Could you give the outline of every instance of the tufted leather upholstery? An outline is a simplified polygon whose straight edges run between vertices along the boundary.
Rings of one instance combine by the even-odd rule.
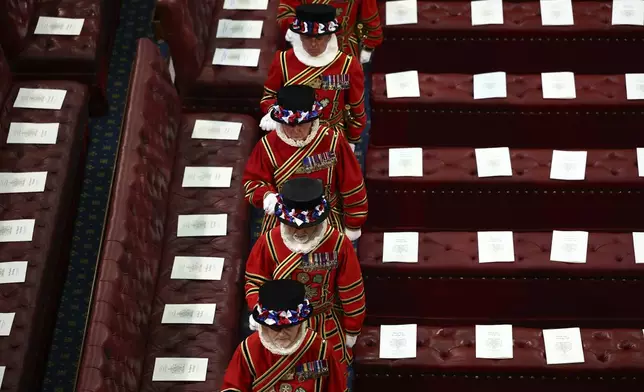
[[[3,0],[4,5],[0,5],[0,15],[4,6],[8,8],[6,16],[10,22],[0,24],[0,44],[8,48],[13,70],[20,79],[33,79],[34,75],[47,79],[65,79],[78,81],[92,86],[93,112],[99,115],[105,108],[104,98],[109,62],[109,58],[118,20],[120,0]],[[75,18],[84,18],[85,22],[80,36],[53,36],[32,34],[40,16]]]
[[[395,204],[399,209],[394,220],[389,214],[373,214],[366,224],[373,229],[390,230],[400,228],[427,230],[443,229],[457,230],[475,227],[479,229],[505,229],[509,227],[525,230],[549,229],[553,227],[604,228],[631,230],[640,226],[636,214],[644,212],[642,203],[638,202],[644,189],[644,179],[637,175],[636,150],[589,150],[588,154],[585,181],[561,181],[549,179],[552,150],[535,150],[511,149],[513,177],[477,178],[474,149],[423,149],[423,177],[388,177],[389,148],[371,146],[367,154],[366,163],[366,178],[371,208],[375,210],[386,209]],[[522,216],[518,222],[515,216]]]
[[[626,100],[625,75],[575,75],[577,99],[572,100],[542,99],[541,75],[507,75],[507,99],[473,100],[472,74],[419,74],[421,98],[402,98],[388,99],[386,93],[385,74],[374,74],[372,88],[372,118],[371,143],[382,146],[396,145],[449,146],[466,146],[486,147],[492,145],[509,145],[526,148],[551,148],[552,138],[557,137],[557,148],[631,148],[644,142],[644,137],[640,131],[640,125],[644,118],[644,101]],[[447,128],[453,132],[444,132]]]
[[[462,392],[476,390],[510,392],[519,388],[523,391],[536,392],[547,387],[558,392],[567,390],[566,386],[583,386],[585,390],[597,392],[612,386],[621,390],[636,391],[636,386],[641,385],[642,370],[644,366],[644,339],[641,329],[610,329],[582,328],[581,332],[584,348],[585,364],[546,365],[544,344],[541,329],[513,327],[514,359],[505,360],[475,359],[475,335],[474,326],[458,326],[451,327],[419,326],[417,338],[417,358],[396,360],[379,360],[379,326],[365,327],[354,349],[356,378],[356,390],[384,390],[397,388],[401,390],[424,390],[439,386]]]
[[[177,143],[176,139],[180,124],[180,108],[179,97],[171,83],[169,73],[157,46],[149,40],[140,40],[132,74],[107,221],[98,265],[92,304],[79,371],[77,386],[77,392],[120,391],[138,391],[145,353],[145,341],[150,325],[150,316],[162,253],[169,186]]]
[[[238,318],[241,307],[243,264],[248,251],[248,205],[244,202],[240,180],[245,163],[258,137],[257,123],[248,116],[216,113],[204,114],[182,114],[178,95],[171,83],[167,67],[156,45],[150,40],[144,39],[139,42],[130,88],[113,192],[98,270],[98,275],[77,385],[77,392],[122,391],[157,391],[189,387],[211,391],[219,387],[223,373],[237,343]],[[201,384],[151,383],[155,357],[162,356],[204,356],[209,358],[208,382]],[[174,257],[180,255],[225,257],[225,265],[221,280],[215,282],[170,280]],[[219,238],[176,238],[177,215],[212,212],[228,213],[228,236]],[[160,325],[165,303],[217,302],[215,324],[210,326]],[[181,188],[185,166],[233,166],[233,181],[230,189],[209,189]],[[203,140],[190,139],[196,119],[239,121],[243,126],[239,141]]]
[[[509,72],[528,73],[574,69],[578,73],[606,73],[637,72],[639,64],[631,54],[635,51],[640,51],[644,42],[644,30],[637,26],[611,26],[612,0],[573,2],[574,26],[542,26],[539,1],[504,1],[504,25],[471,26],[470,1],[418,1],[418,23],[410,25],[384,26],[384,41],[374,58],[374,72],[395,72],[400,70],[400,62],[392,59],[405,58],[404,66],[424,72],[449,72],[466,73],[505,70]],[[408,56],[418,51],[420,47],[432,57],[428,62],[427,56]],[[378,5],[384,24],[385,6],[384,2]]]
[[[34,11],[37,6],[38,0],[4,0],[0,2],[0,36],[0,44],[7,53],[8,56],[12,56],[18,53],[22,49],[25,39],[30,32],[31,23],[33,19]]]
[[[486,322],[490,319],[528,322],[534,320],[591,322],[595,325],[603,320],[609,320],[615,325],[620,321],[638,326],[644,323],[644,306],[625,299],[632,298],[644,289],[644,266],[635,263],[632,233],[590,232],[586,264],[551,262],[550,257],[552,236],[551,232],[514,232],[514,245],[515,261],[511,263],[479,263],[477,232],[423,232],[419,234],[418,263],[383,263],[383,233],[366,232],[360,237],[359,251],[362,270],[368,292],[369,318],[391,322],[428,319],[461,320],[465,316],[475,322]],[[419,292],[431,300],[423,302],[391,302],[389,296],[392,291],[404,298],[412,298]],[[597,290],[599,283],[605,289]],[[512,225],[503,230],[513,230]]]
[[[48,173],[44,193],[0,194],[0,220],[25,219],[36,219],[33,241],[0,243],[0,261],[28,261],[26,283],[0,285],[0,312],[16,312],[10,335],[0,339],[0,356],[3,366],[7,366],[2,385],[2,391],[19,392],[28,392],[40,389],[58,305],[66,273],[75,210],[81,182],[84,138],[88,120],[88,103],[89,95],[86,87],[75,82],[53,81],[14,82],[5,98],[0,124],[0,170],[4,172],[25,172],[44,171]],[[55,145],[7,144],[9,125],[13,122],[60,123],[57,141]],[[12,108],[20,88],[40,88],[63,89],[67,91],[62,110],[41,110]],[[0,60],[0,81],[8,80],[6,63]]]
[[[276,22],[278,0],[270,0],[267,11],[253,11],[223,10],[223,1],[207,0],[158,0],[157,10],[164,36],[168,43],[172,54],[176,72],[176,80],[185,106],[192,108],[211,108],[241,111],[256,111],[263,91],[263,85],[275,52],[279,32]],[[258,68],[213,66],[212,58],[217,47],[224,48],[262,48]],[[252,20],[264,20],[263,30],[261,39],[227,39],[215,38],[219,19]]]
[[[6,59],[4,55],[2,47],[0,47],[0,108],[4,108],[3,104],[11,88],[12,76],[9,64]],[[0,116],[5,113],[3,110],[0,114]]]
[[[226,367],[238,343],[239,317],[243,302],[243,273],[248,250],[248,204],[244,201],[241,180],[246,161],[258,138],[257,122],[248,116],[229,114],[192,114],[184,117],[172,182],[163,258],[160,267],[160,274],[151,319],[151,329],[142,381],[142,391],[185,390],[185,383],[151,382],[156,357],[207,357],[209,361],[206,382],[193,384],[189,387],[190,391],[215,391],[220,387]],[[170,280],[174,256],[211,256],[225,258],[221,281]],[[176,237],[178,215],[199,213],[228,213],[227,235],[220,237]],[[177,303],[217,303],[214,325],[162,325],[161,320],[165,304]],[[182,188],[183,173],[186,166],[218,166],[233,167],[233,175],[230,189],[201,188]],[[191,139],[192,129],[196,119],[203,119],[242,122],[242,135],[238,141],[206,140]]]

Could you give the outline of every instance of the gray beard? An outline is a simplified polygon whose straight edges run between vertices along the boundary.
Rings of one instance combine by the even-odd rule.
[[[258,331],[260,340],[262,344],[267,350],[273,354],[283,356],[289,355],[296,351],[299,348],[303,341],[307,330],[306,322],[301,324],[300,330],[295,340],[287,347],[283,347],[276,343],[266,336],[265,327],[261,324]]]

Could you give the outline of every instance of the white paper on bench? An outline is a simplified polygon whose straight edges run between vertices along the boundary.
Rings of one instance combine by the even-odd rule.
[[[644,148],[637,148],[636,150],[638,169],[638,176],[640,177],[644,177]]]
[[[212,236],[225,236],[227,232],[227,214],[196,214],[194,215],[179,215],[178,220],[177,237],[189,237]]]
[[[0,366],[0,387],[2,387],[4,375],[6,370],[6,366]]]
[[[406,324],[402,325],[381,325],[380,334],[379,358],[383,359],[393,359],[416,358],[417,354],[417,324]]]
[[[167,304],[165,305],[161,323],[164,324],[202,324],[209,325],[214,324],[216,308],[216,304],[200,304]]]
[[[389,177],[423,177],[423,152],[422,148],[389,148]]]
[[[71,18],[49,17],[41,16],[38,20],[34,33],[36,35],[55,35],[76,36],[80,35],[84,25],[84,19],[78,18]]]
[[[628,100],[644,100],[644,73],[638,73],[636,74],[625,74],[626,96]]]
[[[387,1],[385,5],[385,21],[388,26],[394,25],[415,24],[417,23],[417,0],[397,0],[395,1]]]
[[[183,256],[175,256],[171,275],[171,279],[200,280],[221,280],[222,272],[223,272],[224,258],[218,257]]]
[[[28,265],[28,261],[12,261],[8,262],[0,262],[0,284],[23,283],[26,281],[26,277]]]
[[[551,164],[550,179],[565,180],[584,180],[585,176],[587,157],[587,151],[571,151],[553,150]]]
[[[20,88],[13,106],[15,108],[61,110],[67,91],[58,89],[42,89]]]
[[[189,166],[184,168],[184,173],[182,187],[187,188],[229,188],[231,185],[233,167],[193,167]]]
[[[541,74],[542,96],[545,99],[575,99],[576,95],[575,78],[574,73],[570,72],[550,72]]]
[[[21,219],[17,220],[8,220],[0,221],[0,242],[28,242],[32,241],[35,227],[35,219]]]
[[[580,329],[578,328],[564,328],[560,329],[543,329],[544,346],[546,354],[546,361],[548,365],[576,363],[584,363],[584,355]]]
[[[418,263],[419,244],[419,232],[385,232],[383,235],[383,254],[382,252],[383,263],[391,262]]]
[[[15,318],[15,312],[11,312],[13,313],[0,313],[0,336],[9,336],[12,328],[13,322]]]
[[[194,139],[228,140],[238,140],[241,132],[242,126],[241,122],[220,121],[202,120],[196,120],[193,130],[192,137]]]
[[[173,61],[172,57],[170,57],[168,63],[168,68],[171,81],[174,85],[176,78],[176,72]]]
[[[47,172],[2,173],[0,171],[0,194],[21,193],[25,193],[44,192],[47,176]]]
[[[267,10],[268,6],[268,0],[225,0],[224,4],[223,9],[228,10]]]
[[[212,62],[213,65],[230,66],[254,67],[258,66],[261,50],[252,48],[216,48]]]
[[[35,123],[13,122],[10,125],[7,140],[7,144],[56,144],[60,123]]]
[[[248,39],[257,39],[261,38],[262,33],[263,21],[242,20],[219,19],[216,38],[225,38]]]
[[[387,98],[417,97],[420,97],[420,92],[418,71],[403,71],[405,72],[390,73],[385,75],[386,88],[387,92]]]
[[[477,168],[477,174],[479,178],[502,176],[512,176],[512,170],[509,147],[496,147],[494,148],[483,148],[475,149],[475,156]]]
[[[573,9],[571,0],[540,0],[540,9],[542,25],[545,26],[557,26],[574,25]]]
[[[206,381],[208,361],[208,358],[182,358],[176,357],[172,358],[166,357],[160,357],[155,359],[154,371],[153,372],[152,381],[169,381],[192,382],[202,382]]]
[[[551,162],[550,179],[563,180],[584,180],[585,176],[587,156],[587,151],[571,151],[553,150],[553,153]]]
[[[644,232],[633,232],[632,234],[633,238],[634,250],[635,264],[644,264]]]
[[[489,359],[513,359],[513,332],[512,325],[504,324],[500,325],[475,325],[475,354],[476,358]]]
[[[473,74],[473,97],[475,100],[479,99],[502,98],[507,98],[507,89],[506,72],[490,72],[492,73]]]
[[[471,18],[472,26],[487,25],[500,25],[504,24],[503,4],[503,0],[476,0],[471,2]]]
[[[613,0],[612,9],[612,25],[627,25],[644,26],[644,0]]]
[[[552,236],[550,261],[573,263],[586,263],[589,234],[587,231],[563,231],[553,230]]]
[[[478,251],[478,255],[479,263],[508,262],[515,262],[515,256],[513,240],[513,232],[509,231],[482,231],[477,233]]]

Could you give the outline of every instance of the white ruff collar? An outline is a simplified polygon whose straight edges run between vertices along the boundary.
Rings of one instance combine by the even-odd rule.
[[[291,34],[287,33],[287,37],[292,40],[290,42],[293,48],[294,53],[297,59],[303,64],[310,67],[323,67],[331,63],[335,58],[339,48],[336,35],[332,34],[325,51],[318,56],[312,56],[307,53],[303,47],[300,34],[292,33],[290,29],[288,30]]]
[[[319,230],[312,236],[309,239],[306,243],[301,243],[294,241],[288,233],[286,233],[287,225],[280,223],[280,230],[282,239],[286,247],[292,252],[299,254],[303,254],[308,253],[315,249],[319,245],[323,238],[327,230],[328,223],[325,219],[319,226]]]
[[[264,325],[260,325],[258,331],[260,340],[262,344],[267,350],[273,354],[283,356],[289,355],[296,351],[300,347],[304,340],[306,334],[307,328],[307,322],[303,322],[300,327],[300,330],[296,339],[290,346],[286,347],[281,347],[275,344],[268,339],[265,335]]]
[[[287,136],[285,132],[282,129],[283,126],[287,126],[280,123],[279,122],[276,130],[278,138],[288,145],[294,147],[303,147],[309,144],[316,136],[319,130],[320,126],[319,119],[317,119],[312,122],[311,130],[309,134],[305,139],[301,140],[295,140]]]

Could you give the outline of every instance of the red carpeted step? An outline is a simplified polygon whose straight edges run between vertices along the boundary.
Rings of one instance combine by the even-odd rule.
[[[474,146],[505,145],[528,148],[629,148],[644,144],[644,135],[641,131],[641,125],[644,121],[644,100],[627,100],[625,75],[575,75],[576,99],[543,99],[542,94],[541,74],[506,76],[507,98],[485,99],[473,99],[473,76],[469,74],[419,74],[420,97],[402,98],[387,98],[385,74],[373,74],[371,97],[372,102],[371,143],[380,146]],[[401,71],[411,69],[406,63]]]
[[[550,167],[553,150],[510,149],[512,176],[478,178],[474,148],[423,149],[423,177],[389,177],[389,148],[371,146],[366,157],[366,177],[370,209],[379,213],[370,214],[367,224],[369,230],[470,230],[475,227],[481,230],[504,230],[511,227],[516,230],[549,230],[554,227],[572,229],[576,228],[624,230],[629,231],[641,227],[641,218],[644,214],[644,205],[641,201],[644,188],[644,177],[638,177],[636,149],[622,150],[588,150],[584,181],[550,180]]]
[[[573,1],[574,26],[542,26],[539,1],[507,2],[503,4],[504,23],[500,25],[488,25],[472,26],[470,1],[417,1],[417,24],[410,24],[386,26],[386,10],[385,1],[378,5],[383,28],[384,41],[374,54],[373,65],[374,72],[397,72],[401,61],[408,67],[424,72],[457,72],[462,73],[495,71],[501,68],[513,72],[528,73],[568,69],[583,73],[639,72],[640,60],[632,53],[641,52],[644,45],[644,30],[643,26],[612,25],[612,1]]]
[[[513,359],[495,360],[475,358],[475,326],[441,327],[418,326],[417,334],[417,358],[392,360],[379,358],[380,327],[365,327],[354,349],[356,378],[355,388],[361,391],[385,391],[389,390],[410,391],[447,390],[454,392],[482,391],[487,392],[568,392],[574,390],[583,390],[587,392],[599,392],[613,389],[622,392],[640,392],[644,370],[644,339],[641,329],[581,329],[585,363],[546,366],[545,353],[542,329],[513,327]]]
[[[383,262],[384,246],[391,250],[390,240],[385,246],[383,232],[366,232],[360,238],[358,250],[366,288],[368,316],[372,322],[425,322],[429,320],[485,322],[489,319],[527,322],[542,321],[597,323],[604,321],[629,323],[636,326],[644,325],[644,304],[634,300],[644,291],[644,264],[635,264],[633,233],[589,232],[585,263],[559,262],[551,261],[551,252],[553,232],[513,232],[514,262],[480,262],[477,232],[422,232],[418,234],[417,262]],[[400,239],[394,243],[404,252],[414,253],[415,240],[409,241]]]

